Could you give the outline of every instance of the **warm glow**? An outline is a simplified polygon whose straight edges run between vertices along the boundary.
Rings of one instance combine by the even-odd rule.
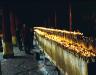
[[[83,41],[81,44],[77,38],[77,41],[74,41],[73,38],[72,40],[70,36],[73,36],[74,37],[78,35],[83,36],[83,33],[77,32],[72,32],[64,30],[53,29],[40,27],[34,27],[36,33],[37,33],[42,36],[44,36],[44,37],[52,40],[55,41],[63,46],[67,48],[71,51],[76,53],[76,52],[82,56],[91,57],[96,56],[96,53],[93,47],[91,46],[89,46],[89,48],[85,46],[85,44]],[[61,35],[64,34],[66,35]]]

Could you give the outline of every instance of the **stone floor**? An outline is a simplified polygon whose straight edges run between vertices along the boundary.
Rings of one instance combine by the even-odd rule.
[[[25,52],[23,51],[21,51],[17,48],[19,47],[14,47],[14,49],[15,57],[13,58],[7,59],[3,59],[2,57],[2,53],[0,53],[1,68],[1,70],[2,74],[0,74],[1,75],[58,75],[58,73],[55,69],[55,66],[49,61],[47,61],[47,65],[45,65],[45,63],[44,56],[41,56],[42,60],[38,60],[36,59],[36,55],[35,51],[38,50],[39,52],[39,50],[36,46],[33,50],[32,48],[32,55],[25,54]],[[49,64],[51,65],[48,65]]]

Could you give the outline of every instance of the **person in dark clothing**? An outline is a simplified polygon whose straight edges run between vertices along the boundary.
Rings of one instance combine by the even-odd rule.
[[[19,46],[20,51],[24,50],[22,49],[22,45],[21,32],[20,27],[17,27],[16,29],[16,33],[17,43],[18,48]]]
[[[3,52],[2,41],[2,37],[0,35],[0,52]]]
[[[33,28],[30,29],[31,39],[31,48],[33,49],[34,48],[33,44],[34,36],[34,32]]]
[[[22,32],[22,39],[24,47],[25,53],[28,53],[29,54],[31,49],[32,41],[32,37],[30,29],[24,24],[23,23]]]

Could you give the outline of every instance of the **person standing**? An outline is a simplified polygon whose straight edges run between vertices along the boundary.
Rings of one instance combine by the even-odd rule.
[[[32,41],[30,28],[27,26],[25,25],[27,24],[23,24],[22,31],[22,39],[24,47],[25,53],[29,54],[31,49],[31,42],[32,44],[31,40]]]
[[[22,43],[21,32],[21,28],[18,24],[18,27],[16,27],[16,32],[17,44],[18,48],[19,46],[20,51],[24,50],[22,48]]]

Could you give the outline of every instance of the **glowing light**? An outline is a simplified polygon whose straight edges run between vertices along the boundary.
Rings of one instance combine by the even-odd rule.
[[[90,45],[89,48],[85,46],[85,42],[80,43],[80,42],[77,38],[76,40],[78,41],[75,41],[71,38],[74,37],[75,37],[79,35],[83,38],[84,38],[83,33],[77,32],[72,32],[64,30],[53,29],[41,27],[34,27],[36,33],[37,33],[42,36],[51,40],[55,41],[60,44],[64,47],[68,48],[69,50],[82,56],[88,57],[92,57],[96,56],[96,53],[93,47]]]

